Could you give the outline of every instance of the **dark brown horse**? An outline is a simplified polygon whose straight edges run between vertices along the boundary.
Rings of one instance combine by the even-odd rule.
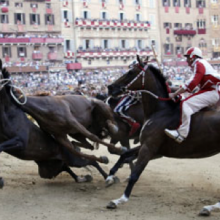
[[[11,83],[10,76],[6,69],[2,69],[2,63],[0,60],[0,153],[4,151],[9,154],[23,160],[34,160],[38,164],[39,170],[39,175],[43,178],[53,178],[63,171],[67,172],[78,182],[91,180],[91,177],[87,178],[81,178],[72,172],[69,166],[76,167],[83,167],[89,165],[96,167],[105,179],[108,175],[104,172],[96,161],[84,159],[80,157],[74,156],[69,152],[58,144],[51,135],[49,135],[29,120],[24,112],[20,107],[20,105],[16,102],[13,93],[13,86]],[[3,185],[3,179],[0,177],[0,189]],[[65,161],[63,160],[62,155],[65,155]]]
[[[25,112],[29,114],[36,120],[39,125],[41,129],[50,134],[55,138],[58,143],[65,148],[74,155],[78,156],[103,163],[107,163],[108,162],[105,157],[97,157],[94,155],[89,155],[75,150],[72,145],[67,136],[68,135],[75,139],[79,140],[78,145],[83,146],[91,149],[90,144],[86,141],[86,137],[87,138],[97,143],[100,143],[108,147],[112,152],[120,154],[125,148],[116,148],[113,144],[107,143],[103,141],[97,136],[94,134],[98,131],[94,131],[107,125],[110,129],[114,130],[114,119],[110,108],[106,104],[99,100],[84,97],[80,95],[65,95],[63,96],[27,96],[27,102],[21,107]],[[90,128],[93,132],[91,132],[86,128]],[[73,142],[76,144],[78,142]]]
[[[109,86],[109,95],[117,95],[121,93],[125,90],[145,90],[142,94],[142,100],[145,118],[146,120],[142,128],[140,135],[141,146],[139,152],[136,165],[132,171],[130,177],[128,184],[124,192],[123,196],[118,199],[112,201],[108,204],[107,208],[116,208],[119,204],[127,202],[134,186],[150,160],[158,155],[174,158],[202,158],[214,155],[220,152],[220,137],[219,133],[220,129],[220,112],[214,109],[204,110],[199,112],[192,116],[192,118],[189,136],[180,144],[167,136],[164,132],[164,128],[174,129],[178,126],[180,117],[180,105],[169,100],[165,79],[158,69],[151,65],[143,64],[138,57],[139,64],[136,65],[120,78]],[[114,174],[115,170],[111,170],[107,182]]]

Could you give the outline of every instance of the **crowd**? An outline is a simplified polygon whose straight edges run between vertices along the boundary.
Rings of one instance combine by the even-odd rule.
[[[82,94],[89,96],[96,96],[97,94],[106,95],[107,93],[107,85],[111,84],[115,80],[126,72],[129,68],[108,68],[110,69],[96,70],[82,70],[69,73],[67,70],[62,70],[50,71],[47,73],[22,73],[12,74],[11,77],[15,85],[22,88],[23,91],[27,94],[35,94],[41,92],[48,92],[52,95],[71,93]],[[185,82],[191,77],[192,73],[188,66],[169,66],[161,65],[160,69],[161,68],[165,77],[171,82],[173,86],[177,86],[181,85]]]

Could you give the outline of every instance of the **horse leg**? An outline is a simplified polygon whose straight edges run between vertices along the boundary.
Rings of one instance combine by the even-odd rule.
[[[72,143],[73,144],[74,144],[79,147],[82,147],[86,149],[94,150],[94,147],[86,140],[85,136],[84,136],[81,134],[74,134],[76,135],[72,134],[69,134],[69,136],[70,136],[78,141],[78,142],[71,141]]]
[[[140,147],[136,147],[136,148],[131,149],[126,152],[122,154],[116,163],[110,171],[108,176],[106,180],[106,186],[111,186],[115,181],[115,176],[114,176],[115,174],[121,166],[126,160],[126,159],[130,158],[135,155],[135,159],[137,157],[136,155],[138,154]]]
[[[65,163],[65,166],[64,164],[61,172],[64,171],[68,173],[77,183],[87,182],[91,182],[92,180],[92,176],[88,175],[81,177],[77,176]]]
[[[1,190],[4,186],[4,181],[2,177],[0,177],[0,188]]]
[[[85,154],[81,152],[76,150],[77,149],[74,149],[71,143],[67,138],[68,137],[60,136],[56,136],[56,138],[57,142],[61,144],[61,146],[65,147],[66,149],[74,155],[76,155],[76,156],[84,158],[95,161],[99,161],[101,163],[105,163],[107,164],[109,162],[107,157],[103,156],[102,156],[99,158],[93,155],[91,155]]]
[[[126,203],[128,200],[132,190],[135,184],[138,180],[141,174],[145,168],[149,161],[152,157],[153,156],[153,152],[149,151],[149,148],[145,145],[147,144],[143,144],[140,149],[139,151],[138,158],[137,162],[132,172],[127,186],[125,190],[123,195],[118,199],[117,199],[110,201],[108,205],[107,204],[107,208],[111,209],[115,209],[120,204]]]
[[[115,122],[114,117],[114,116],[110,107],[103,102],[101,101],[94,100],[95,105],[95,109],[99,115],[103,116],[106,121],[108,128],[110,132],[110,133],[115,134],[118,132],[118,127]]]
[[[0,153],[3,151],[15,149],[19,148],[23,148],[24,147],[22,142],[21,142],[20,138],[16,136],[16,137],[13,138],[6,141],[1,144],[0,145]]]
[[[210,216],[211,215],[211,211],[218,209],[220,209],[220,201],[218,202],[217,203],[213,205],[205,206],[203,208],[199,213],[200,216]]]
[[[67,159],[68,157],[68,166],[79,167],[79,168],[88,166],[89,165],[90,165],[96,168],[104,178],[105,179],[106,179],[108,175],[106,173],[99,165],[96,161],[95,161],[84,159],[80,157],[74,157],[70,154],[68,153],[70,152],[66,151],[63,149],[64,150],[63,152],[65,155]],[[92,177],[88,175],[83,178],[84,180],[86,177],[87,183],[90,178],[90,182],[92,179]],[[81,176],[80,178],[82,179]],[[78,181],[79,183],[79,178]],[[84,181],[85,183],[85,180]]]
[[[107,143],[101,140],[95,135],[90,132],[82,125],[76,120],[72,119],[72,120],[70,119],[69,123],[73,126],[74,130],[76,130],[87,138],[96,143],[98,143],[102,144],[106,146],[113,151],[114,151],[115,154],[119,154],[119,155],[125,151],[127,150],[123,148],[124,147],[118,148],[113,145],[109,143]]]

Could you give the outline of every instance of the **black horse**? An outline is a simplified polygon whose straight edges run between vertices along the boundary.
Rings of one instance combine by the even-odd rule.
[[[219,147],[220,137],[219,133],[220,129],[220,112],[217,110],[212,108],[201,111],[193,115],[191,122],[190,133],[186,140],[179,144],[164,133],[164,128],[174,129],[178,126],[180,115],[180,107],[179,103],[175,103],[169,99],[166,83],[166,80],[159,70],[153,66],[142,63],[138,57],[139,64],[136,65],[120,78],[108,87],[110,95],[117,95],[126,90],[143,90],[142,97],[143,108],[146,121],[143,126],[140,135],[141,146],[138,155],[137,162],[131,173],[129,181],[122,197],[112,201],[108,204],[107,208],[116,208],[119,204],[127,202],[134,186],[150,160],[151,160],[156,156],[163,156],[175,158],[202,158],[212,156],[220,152],[220,145]],[[116,170],[112,169],[107,180],[111,179]],[[129,152],[125,152],[128,156]]]
[[[74,178],[76,182],[85,181],[90,181],[92,177],[88,176],[84,178],[79,177],[68,167],[83,167],[89,165],[95,166],[105,179],[107,175],[102,169],[97,162],[72,155],[68,150],[64,149],[56,142],[52,136],[42,130],[27,118],[26,114],[23,111],[18,103],[17,104],[13,91],[13,86],[11,83],[9,72],[4,67],[2,70],[2,63],[0,60],[0,132],[0,152],[4,152],[23,160],[34,160],[38,164],[39,170],[39,175],[43,178],[53,178],[63,171],[67,172]],[[3,179],[0,177],[0,187],[3,186]],[[65,158],[65,161],[62,159]]]

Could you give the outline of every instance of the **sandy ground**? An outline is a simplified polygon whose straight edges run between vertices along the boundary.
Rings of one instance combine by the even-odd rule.
[[[99,173],[93,168],[72,169],[79,175],[91,174],[93,177],[93,181],[89,183],[75,183],[68,174],[63,173],[53,180],[42,179],[39,177],[37,167],[34,162],[26,161],[21,161],[2,152],[0,160],[0,176],[4,177],[5,181],[5,186],[0,192],[0,219],[9,220],[13,219],[20,220],[42,219],[55,220],[67,220],[71,219],[76,220],[103,220],[107,219],[138,220],[187,220],[204,218],[196,215],[204,205],[215,204],[219,199],[220,195],[220,155],[209,158],[196,160],[180,160],[164,158],[151,161],[145,170],[140,179],[134,188],[131,196],[129,202],[115,210],[107,210],[106,206],[110,200],[118,198],[122,195],[126,185],[124,181],[130,172],[129,168],[126,164],[117,174],[121,182],[109,188],[105,188],[105,184],[103,179]],[[101,166],[108,172],[118,157],[107,153],[106,148],[102,146],[95,153],[98,155],[108,155],[111,163]],[[220,212],[213,212],[209,220],[220,220]]]

